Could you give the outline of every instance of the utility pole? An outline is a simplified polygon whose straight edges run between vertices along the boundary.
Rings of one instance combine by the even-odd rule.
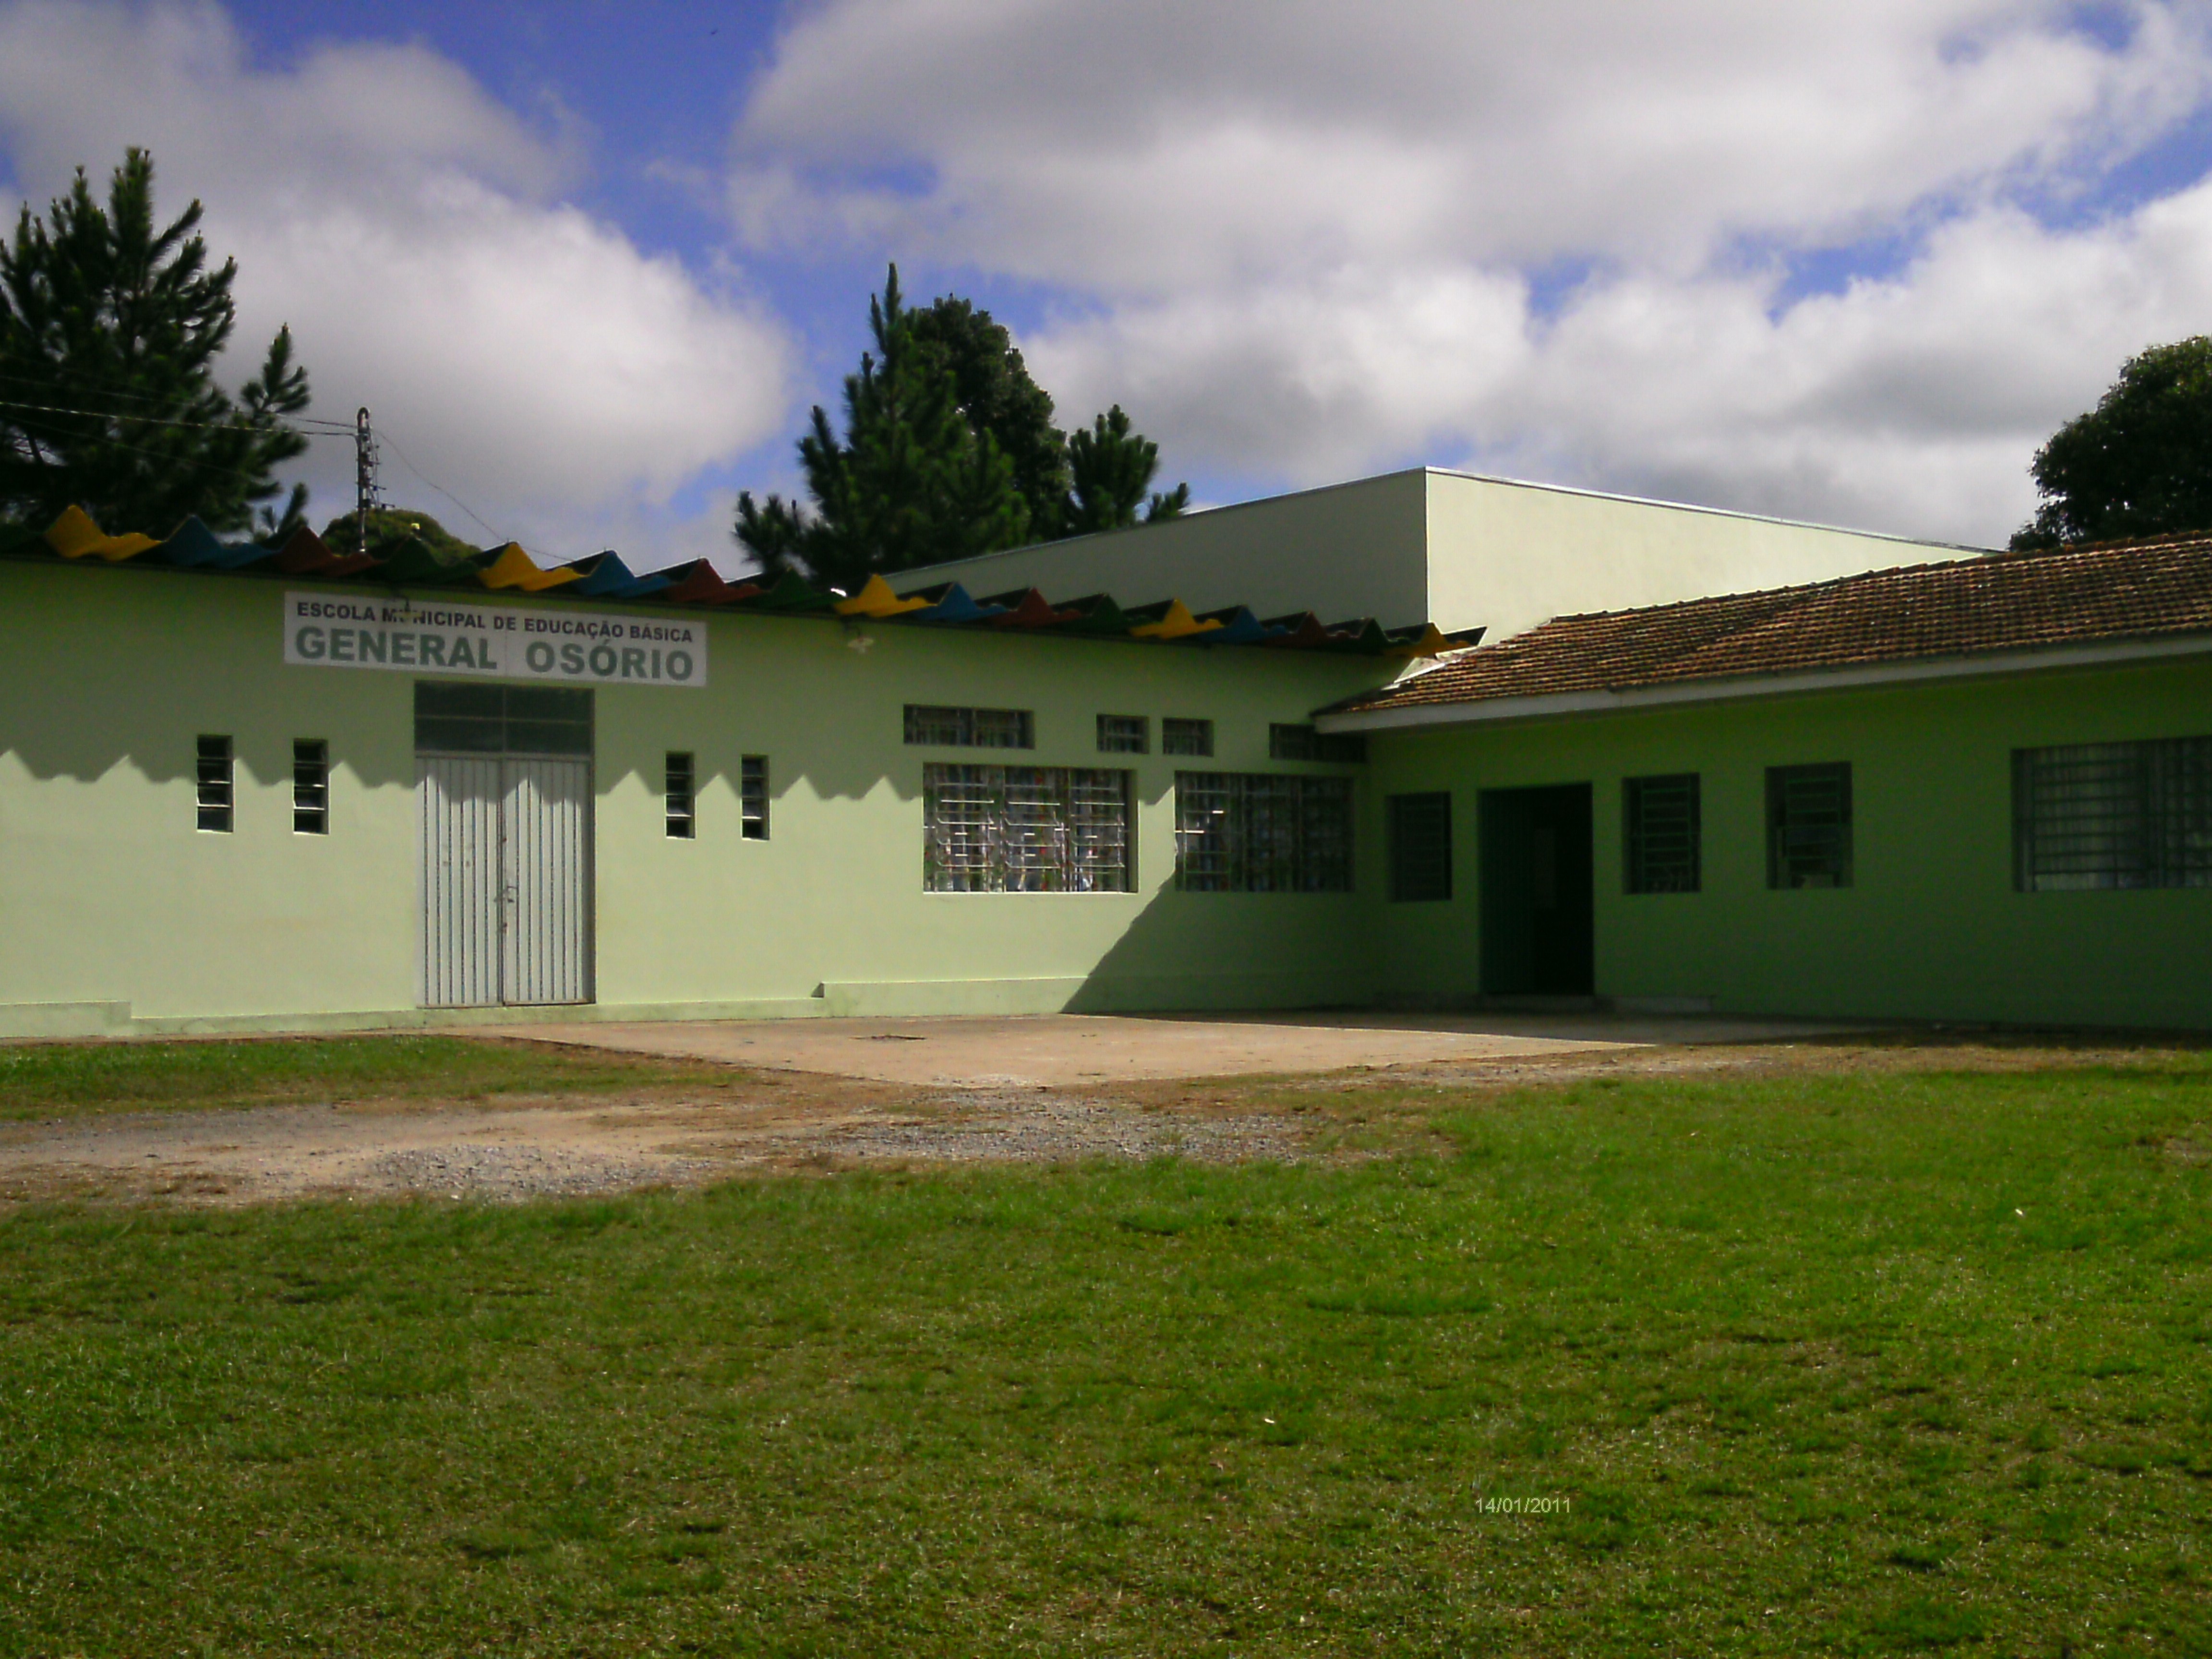
[[[369,517],[377,504],[377,482],[378,453],[372,432],[370,410],[365,406],[357,409],[356,436],[356,553],[366,556]]]

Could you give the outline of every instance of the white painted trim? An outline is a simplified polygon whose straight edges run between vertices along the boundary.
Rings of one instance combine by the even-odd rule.
[[[1396,708],[1316,714],[1316,725],[1323,732],[1368,732],[1636,711],[1640,709],[1887,685],[2098,666],[2212,653],[2212,633],[2177,637],[1899,662],[1779,675],[1749,676],[1636,688],[1619,692],[1600,690],[1537,696],[1493,698]]]

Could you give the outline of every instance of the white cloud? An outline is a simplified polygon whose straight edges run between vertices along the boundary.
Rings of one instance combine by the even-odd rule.
[[[1654,7],[1613,1],[1406,0],[1353,9],[1328,1],[832,0],[796,15],[738,125],[731,195],[739,224],[753,237],[836,235],[1046,283],[1061,306],[1023,345],[1065,408],[1125,403],[1178,470],[1221,470],[1267,488],[1425,459],[1966,540],[2002,538],[2031,505],[2026,461],[2055,423],[2090,404],[2129,351],[2205,326],[2212,214],[2197,191],[2071,231],[2039,225],[2017,203],[2094,200],[2107,171],[2203,106],[2212,83],[2207,12],[2192,0],[2134,0],[2106,13],[2101,39],[2057,0],[1873,0],[1787,6],[1744,0]],[[1836,294],[1791,296],[1790,256],[1881,235],[1917,249],[1902,270]],[[1530,303],[1544,271],[1591,272],[1562,303]]]
[[[781,429],[791,349],[776,324],[742,296],[711,288],[672,258],[646,256],[617,230],[558,199],[578,158],[520,121],[451,63],[423,47],[330,46],[291,70],[256,70],[219,7],[27,3],[0,8],[0,126],[19,190],[39,206],[83,162],[98,181],[132,143],[154,153],[165,213],[202,198],[210,251],[239,259],[236,372],[245,374],[278,323],[289,321],[318,392],[317,413],[347,419],[365,403],[422,469],[500,527],[570,554],[598,544],[611,526],[649,526],[686,480]],[[320,512],[349,505],[351,456],[343,445],[319,445],[311,469]],[[392,467],[392,492],[476,537],[482,530]]]

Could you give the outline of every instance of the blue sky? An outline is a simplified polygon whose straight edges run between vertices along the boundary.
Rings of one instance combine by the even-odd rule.
[[[79,161],[104,171],[125,141],[153,147],[167,201],[205,200],[211,241],[240,259],[241,339],[294,325],[327,415],[367,401],[426,484],[392,458],[392,490],[474,534],[514,533],[557,556],[618,544],[650,562],[729,549],[728,505],[738,487],[790,488],[792,439],[858,356],[868,294],[896,258],[911,293],[963,292],[1009,322],[1068,424],[1118,400],[1162,443],[1168,473],[1217,502],[1425,461],[1975,543],[1998,542],[2033,505],[2025,469],[2037,441],[2094,398],[2130,352],[2212,325],[2212,22],[2203,4],[1871,0],[1829,6],[1700,0],[1659,10],[1620,0],[1400,0],[1355,8],[1310,0],[810,0],[804,5],[102,4],[0,3],[0,185],[40,203]],[[344,458],[333,451],[307,471],[327,511],[344,506]]]

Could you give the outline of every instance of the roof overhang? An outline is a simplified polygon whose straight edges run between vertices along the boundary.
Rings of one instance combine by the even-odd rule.
[[[2212,653],[2212,632],[2177,636],[2118,641],[1947,658],[1917,659],[1776,675],[1756,675],[1639,687],[1617,691],[1600,690],[1318,714],[1315,724],[1323,732],[1373,732],[1599,715],[1657,708],[1917,683],[1975,678],[2142,662]]]

